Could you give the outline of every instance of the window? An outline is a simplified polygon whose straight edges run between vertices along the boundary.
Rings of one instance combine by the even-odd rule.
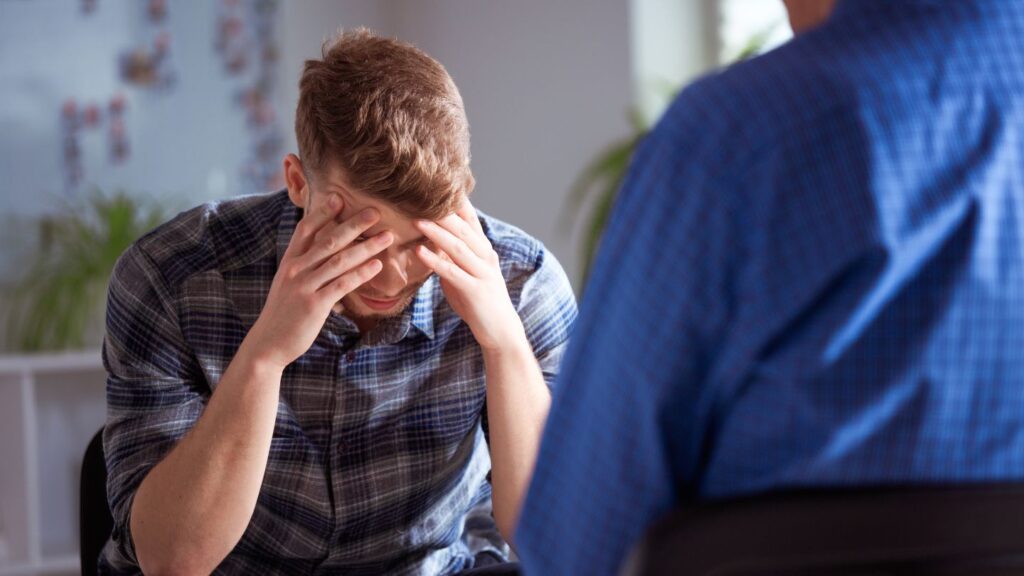
[[[719,18],[718,62],[722,64],[732,62],[752,49],[757,53],[764,52],[785,42],[792,36],[787,20],[784,6],[781,0],[718,0]]]

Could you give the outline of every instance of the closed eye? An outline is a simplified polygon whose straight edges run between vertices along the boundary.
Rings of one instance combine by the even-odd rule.
[[[406,249],[414,249],[419,246],[426,246],[429,248],[433,248],[433,244],[429,239],[422,237],[402,245],[401,248]],[[353,240],[354,243],[359,243],[367,241],[370,238],[365,235],[360,235]]]
[[[424,236],[420,236],[420,237],[408,242],[403,244],[402,248],[407,249],[414,249],[419,246],[426,246],[429,248],[433,247],[432,243],[429,239]]]
[[[414,249],[420,246],[425,246],[432,249],[433,245],[431,241],[427,239],[421,239],[411,242],[407,243],[403,248],[410,249]]]

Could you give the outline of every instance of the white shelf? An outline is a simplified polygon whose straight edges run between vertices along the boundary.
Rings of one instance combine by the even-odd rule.
[[[51,575],[76,574],[80,571],[80,559],[76,556],[67,556],[43,561],[35,564],[0,565],[0,576],[18,576]]]
[[[78,490],[81,465],[86,445],[105,420],[105,375],[99,350],[17,356],[0,356],[0,462],[5,463],[0,468],[0,537],[7,554],[0,562],[0,576],[73,574],[78,572]]]
[[[45,372],[49,373],[90,371],[102,368],[101,352],[97,350],[19,355],[0,355],[0,374],[15,374],[27,371],[34,372]]]

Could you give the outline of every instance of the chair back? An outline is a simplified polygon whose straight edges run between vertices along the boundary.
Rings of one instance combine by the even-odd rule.
[[[108,502],[106,490],[107,473],[102,441],[103,429],[101,428],[92,439],[86,450],[83,462],[80,483],[80,558],[82,575],[96,575],[99,556],[113,529],[113,521]]]
[[[736,500],[685,507],[655,525],[631,554],[622,573],[629,576],[876,576],[887,575],[942,576],[1002,576],[1024,574],[1024,485],[970,485],[950,487],[887,487],[852,490],[826,490],[769,494]]]

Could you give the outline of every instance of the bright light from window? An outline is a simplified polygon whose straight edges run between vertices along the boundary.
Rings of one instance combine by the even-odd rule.
[[[754,45],[762,45],[758,52],[763,52],[787,41],[792,35],[786,17],[785,9],[781,0],[719,0],[720,18],[720,51],[718,55],[720,64],[732,62]]]

